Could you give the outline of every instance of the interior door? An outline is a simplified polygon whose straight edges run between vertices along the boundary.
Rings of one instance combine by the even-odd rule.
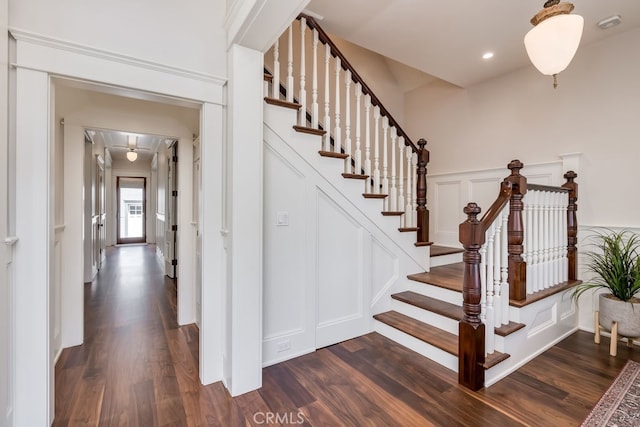
[[[94,242],[97,259],[97,268],[99,271],[106,255],[105,253],[106,249],[106,208],[105,204],[106,200],[105,189],[105,163],[103,157],[100,155],[96,155],[96,175],[95,179],[96,183],[96,195],[95,199],[96,207],[96,220],[97,224],[96,235],[97,239]]]
[[[167,185],[167,195],[166,199],[167,205],[167,214],[165,226],[165,244],[167,257],[165,257],[165,271],[168,276],[172,278],[177,278],[177,258],[176,254],[177,232],[177,200],[178,196],[177,185],[177,140],[170,147],[171,154],[167,160],[168,164]]]
[[[146,243],[146,178],[142,177],[117,177],[117,244],[142,243]]]
[[[192,209],[193,215],[193,221],[195,236],[195,273],[196,281],[195,285],[196,289],[196,322],[199,327],[201,321],[202,279],[202,269],[201,246],[200,220],[201,212],[201,182],[200,159],[200,144],[198,138],[194,144],[193,157],[194,161],[193,168],[193,205]]]

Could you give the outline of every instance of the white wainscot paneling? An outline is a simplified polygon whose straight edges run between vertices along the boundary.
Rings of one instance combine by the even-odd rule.
[[[366,301],[363,277],[363,239],[365,232],[357,222],[323,192],[317,191],[317,252],[318,322],[316,344],[318,348],[361,335],[367,331],[369,312],[364,303]]]
[[[444,244],[455,244],[458,240],[458,227],[462,217],[462,211],[460,210],[461,200],[461,181],[450,181],[446,182],[438,182],[430,188],[434,195],[434,203],[431,204],[430,208],[435,210],[435,220],[433,223],[432,240]]]
[[[313,283],[307,279],[306,260],[308,243],[306,237],[305,177],[288,162],[265,144],[264,161],[264,229],[263,308],[263,365],[267,366],[315,350],[315,315],[313,311]]]
[[[368,280],[371,284],[371,290],[373,297],[372,306],[381,298],[387,294],[387,290],[395,283],[398,277],[398,272],[399,268],[397,256],[392,253],[379,241],[372,237],[371,240],[371,247],[370,272],[371,276]]]
[[[476,179],[469,179],[469,200],[478,204],[482,208],[481,215],[488,210],[495,200],[499,193],[500,185],[502,179],[493,177],[492,178]]]

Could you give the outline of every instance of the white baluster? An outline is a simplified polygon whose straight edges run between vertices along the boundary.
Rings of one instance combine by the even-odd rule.
[[[318,74],[317,53],[319,38],[317,29],[313,29],[313,58],[312,69],[312,96],[311,117],[312,117],[311,124],[311,128],[318,129],[319,116],[318,95]]]
[[[334,138],[334,153],[340,153],[342,148],[341,134],[340,111],[341,98],[340,97],[340,78],[341,62],[340,58],[336,57],[335,60],[335,112],[334,110],[335,118],[335,126],[333,138]]]
[[[487,353],[489,354],[493,353],[495,348],[494,337],[495,320],[494,305],[494,288],[492,285],[494,281],[494,243],[495,223],[489,227],[486,233],[486,260],[486,316],[485,327],[487,332],[486,349]]]
[[[329,80],[330,72],[330,67],[331,49],[329,44],[325,44],[325,86],[324,90],[325,112],[323,128],[326,132],[324,136],[324,151],[331,152],[331,145],[330,108],[330,84]]]
[[[486,243],[481,246],[479,251],[480,255],[480,273],[481,295],[480,304],[481,310],[480,317],[481,323],[485,324],[485,343],[489,341],[489,331],[486,325],[486,320],[487,312],[486,314],[487,294],[486,261],[486,254],[487,248]],[[487,347],[485,344],[485,356],[487,353]]]
[[[371,183],[372,173],[372,169],[370,149],[371,142],[370,127],[370,120],[371,98],[369,94],[366,94],[364,103],[365,105],[365,152],[364,171],[365,175],[370,176],[365,181],[365,193],[369,194],[372,192]]]
[[[413,192],[414,184],[412,179],[413,175],[412,170],[412,166],[413,151],[411,147],[407,147],[406,150],[407,182],[407,186],[406,190],[407,194],[405,202],[405,213],[404,217],[405,221],[405,227],[409,228],[413,226],[413,215],[412,208]]]
[[[494,252],[494,258],[493,256],[494,264],[493,282],[494,290],[494,311],[495,315],[494,320],[494,325],[502,325],[502,310],[501,287],[501,283],[500,281],[501,277],[502,245],[501,247],[502,239],[502,224],[501,217],[498,217],[495,221]]]
[[[544,200],[543,211],[543,250],[543,288],[548,288],[550,284],[549,266],[550,256],[549,250],[550,244],[550,193],[547,191],[543,191],[543,202]]]
[[[502,323],[505,325],[509,324],[510,319],[509,314],[509,301],[510,295],[508,277],[508,223],[510,207],[508,202],[502,216],[502,226],[503,234],[502,232],[501,269],[501,286],[502,308]]]
[[[524,248],[523,258],[526,263],[526,294],[528,295],[533,293],[533,278],[532,274],[533,258],[533,235],[532,222],[533,216],[532,209],[531,196],[532,192],[530,191],[525,194],[523,199],[524,205],[523,213],[524,233],[524,237],[523,244]]]
[[[540,290],[539,286],[540,266],[540,224],[541,226],[540,218],[539,191],[531,191],[532,214],[532,231],[533,245],[532,275],[531,279],[532,285],[532,292],[536,292]]]
[[[351,85],[352,81],[351,76],[351,71],[347,70],[345,80],[345,148],[345,153],[349,155],[345,160],[344,167],[345,165],[344,172],[347,173],[352,173],[351,144]]]
[[[306,127],[307,123],[306,114],[307,110],[305,81],[306,77],[306,47],[305,43],[306,23],[306,18],[302,17],[300,22],[301,36],[300,63],[300,89],[298,102],[302,107],[298,111],[298,124],[301,126]]]
[[[293,24],[290,24],[288,31],[288,58],[287,77],[286,100],[289,102],[293,102],[294,96],[294,88],[293,65]]]
[[[279,40],[276,40],[274,47],[274,61],[273,68],[272,91],[272,98],[276,99],[280,99],[280,73],[279,50]]]
[[[398,174],[398,188],[397,192],[398,196],[397,201],[397,210],[402,211],[405,209],[404,184],[404,149],[405,151],[404,137],[398,137],[398,168],[399,166]],[[403,226],[407,227],[406,226],[406,215],[403,215],[402,220]]]
[[[374,106],[374,155],[373,178],[373,194],[380,194],[380,173],[379,166],[380,168],[379,159],[379,128],[380,110],[378,106]]]
[[[354,155],[355,161],[354,168],[356,174],[362,174],[362,164],[361,141],[361,112],[360,108],[362,91],[361,90],[361,84],[358,82],[355,87],[356,109],[356,146]]]
[[[382,118],[383,143],[382,148],[382,164],[383,162],[381,177],[381,194],[389,195],[388,167],[388,138],[389,124],[388,119],[386,116]],[[390,205],[389,201],[390,197],[384,198],[384,210],[386,211],[390,210],[389,204]]]
[[[398,203],[396,183],[396,160],[397,138],[397,130],[394,126],[390,130],[391,138],[390,157],[391,169],[389,183],[389,211],[398,211]]]
[[[561,234],[562,238],[561,242],[562,242],[563,273],[562,277],[564,282],[568,280],[568,228],[567,219],[569,200],[569,196],[567,192],[563,197],[563,201],[562,218],[562,229]]]
[[[558,192],[553,192],[552,195],[552,229],[551,233],[552,233],[551,239],[552,243],[551,255],[552,263],[551,275],[552,285],[555,285],[559,283],[558,265],[558,238],[559,232],[558,227],[559,223],[558,218]]]

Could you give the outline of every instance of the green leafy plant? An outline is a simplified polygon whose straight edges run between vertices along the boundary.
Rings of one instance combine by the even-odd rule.
[[[607,230],[603,231],[596,231],[593,237],[594,241],[591,245],[593,249],[586,253],[586,269],[595,275],[592,279],[573,288],[572,296],[576,301],[586,290],[607,289],[618,299],[626,302],[631,300],[640,290],[640,235],[627,230],[619,231]]]

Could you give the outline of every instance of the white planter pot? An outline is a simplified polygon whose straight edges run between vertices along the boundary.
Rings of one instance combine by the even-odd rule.
[[[614,321],[618,323],[618,335],[625,337],[634,338],[640,337],[640,302],[633,303],[621,301],[609,293],[599,294],[599,324],[604,328],[610,331]]]

